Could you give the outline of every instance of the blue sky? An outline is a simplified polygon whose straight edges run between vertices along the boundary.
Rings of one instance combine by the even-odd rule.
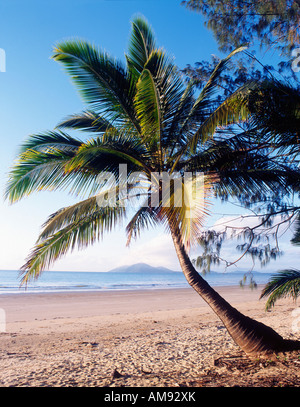
[[[0,0],[0,48],[4,49],[6,54],[6,72],[0,72],[0,134],[1,138],[0,165],[1,192],[3,192],[8,170],[16,156],[20,144],[31,134],[53,129],[58,121],[70,114],[80,112],[84,107],[76,90],[61,67],[50,58],[54,45],[62,40],[72,38],[82,38],[98,45],[118,58],[122,59],[127,47],[131,18],[137,14],[143,14],[148,20],[156,33],[158,44],[175,56],[177,65],[181,67],[205,59],[210,59],[211,54],[221,55],[211,33],[204,26],[201,16],[182,7],[179,0],[54,0],[48,1],[26,0]],[[159,229],[147,233],[129,249],[125,247],[125,232],[121,231],[108,235],[104,242],[84,251],[72,253],[54,265],[53,270],[105,271],[118,266],[142,261],[157,266],[161,265],[175,269],[179,268],[170,238]],[[12,206],[0,199],[0,211],[1,232],[0,241],[0,269],[18,269],[24,262],[25,258],[34,244],[40,230],[40,226],[48,216],[59,208],[74,202],[74,198],[62,192],[50,193],[43,192],[32,196]],[[226,213],[234,213],[237,209],[227,208],[218,208]],[[294,259],[295,250],[287,246],[288,250],[292,250],[288,257]],[[271,266],[277,268],[277,263]]]

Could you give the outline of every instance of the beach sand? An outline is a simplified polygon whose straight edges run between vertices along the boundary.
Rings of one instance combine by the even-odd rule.
[[[63,386],[161,387],[180,386],[204,387],[219,386],[300,386],[300,352],[286,356],[282,355],[275,361],[249,360],[237,347],[220,321],[201,298],[191,288],[180,289],[132,291],[60,293],[0,295],[0,306],[6,313],[6,331],[0,333],[0,387]],[[215,289],[243,313],[272,327],[285,338],[300,339],[300,324],[297,332],[297,318],[300,319],[295,303],[290,300],[281,300],[270,313],[264,311],[265,302],[259,299],[261,288],[252,291],[248,288],[230,287],[221,287]]]

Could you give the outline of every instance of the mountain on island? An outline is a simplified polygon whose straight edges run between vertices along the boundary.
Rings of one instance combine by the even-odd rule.
[[[134,273],[153,274],[159,274],[170,273],[174,272],[174,271],[164,267],[154,267],[144,263],[137,263],[139,264],[135,264],[127,266],[123,266],[110,270],[109,273]]]

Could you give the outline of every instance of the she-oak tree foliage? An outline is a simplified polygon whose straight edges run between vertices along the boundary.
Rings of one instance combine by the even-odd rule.
[[[185,0],[180,3],[193,11],[197,11],[203,15],[207,28],[212,30],[221,50],[228,52],[235,48],[242,43],[250,44],[256,41],[261,47],[276,48],[283,54],[289,54],[295,45],[300,45],[300,0],[254,0],[250,1],[232,0]]]
[[[272,194],[274,190],[290,193],[292,180],[299,179],[298,173],[265,155],[261,150],[255,148],[256,142],[253,132],[226,131],[226,126],[245,120],[248,116],[247,98],[250,84],[242,86],[217,106],[214,99],[217,89],[218,78],[233,55],[244,49],[237,49],[219,63],[206,84],[199,93],[196,80],[185,83],[174,62],[163,49],[157,47],[152,29],[142,17],[133,19],[128,51],[124,63],[84,41],[69,41],[56,45],[53,58],[64,66],[88,106],[88,110],[71,116],[62,121],[54,131],[33,135],[22,145],[18,159],[11,170],[6,192],[7,199],[12,203],[36,191],[47,190],[67,190],[76,195],[84,196],[84,200],[59,210],[48,218],[35,246],[22,269],[23,274],[22,283],[27,284],[32,278],[36,278],[56,260],[71,250],[85,247],[102,238],[105,233],[126,220],[128,243],[147,227],[161,224],[170,232],[182,270],[188,282],[220,318],[235,342],[248,354],[268,353],[298,347],[298,343],[285,340],[272,329],[242,314],[221,297],[196,271],[188,256],[188,248],[196,242],[209,208],[209,196],[234,196],[241,200],[259,193]],[[204,172],[203,200],[195,208],[192,217],[188,217],[190,203],[183,200],[182,205],[176,206],[173,186],[168,205],[163,205],[162,186],[158,180],[156,187],[159,197],[159,203],[153,207],[150,197],[151,173],[173,173]],[[107,183],[99,186],[99,175],[108,171],[118,178],[119,164],[126,164],[128,179],[135,171],[142,174],[140,184],[129,183],[125,195],[123,181],[119,180],[117,201],[112,205],[98,206],[99,197],[108,197],[113,187]],[[91,137],[86,141],[69,135],[64,131],[73,129],[89,133]],[[140,208],[133,213],[130,200],[136,204],[137,194],[141,200]]]
[[[258,80],[268,77],[270,73],[278,71],[281,76],[299,86],[299,74],[290,68],[297,62],[298,51],[300,47],[300,0],[257,0],[251,1],[229,0],[185,0],[180,3],[190,10],[201,14],[205,25],[213,34],[218,44],[219,49],[223,52],[229,52],[242,44],[247,44],[249,50],[237,59],[229,74],[224,73],[220,80],[220,84],[224,86],[225,95],[237,86],[250,78]],[[215,65],[217,59],[214,55],[211,62],[205,61],[196,62],[194,67],[187,65],[183,72],[190,77],[201,78],[206,78]],[[266,56],[270,55],[274,65],[261,64],[255,57],[258,48],[262,51],[266,62]],[[277,54],[279,61],[274,60]]]
[[[275,49],[279,54],[281,59],[277,66],[278,72],[271,66],[264,66],[249,52],[237,60],[229,75],[225,73],[220,78],[220,86],[223,90],[224,95],[230,94],[239,84],[244,83],[250,78],[261,81],[267,79],[254,93],[256,104],[254,111],[264,135],[272,134],[273,154],[284,156],[295,165],[299,165],[299,115],[300,97],[299,74],[296,69],[300,44],[300,0],[261,0],[249,1],[185,0],[180,3],[191,10],[202,14],[207,28],[212,31],[218,43],[220,50],[228,52],[244,42],[252,46],[256,45],[273,56]],[[299,245],[300,237],[299,206],[292,201],[289,203],[281,199],[274,199],[263,215],[260,204],[259,223],[267,227],[264,235],[275,235],[275,246],[271,247],[268,240],[264,245],[260,243],[263,239],[262,232],[254,233],[255,228],[239,228],[234,231],[238,236],[242,236],[249,242],[237,246],[243,253],[260,260],[262,265],[281,254],[277,241],[278,227],[288,222],[296,226],[291,244]],[[262,293],[262,297],[269,296],[265,309],[271,308],[279,298],[289,296],[296,300],[300,293],[300,270],[288,269],[273,275]],[[202,239],[203,253],[194,261],[204,269],[210,269],[210,263],[225,262],[226,266],[234,264],[220,258],[220,248],[227,233],[218,234],[211,230],[206,233],[206,239]],[[182,71],[189,77],[201,81],[208,77],[218,60],[214,56],[211,64],[206,61],[197,62],[194,68],[189,65]],[[285,78],[285,84],[275,83],[273,75],[278,74]],[[273,221],[280,213],[283,219],[277,222]],[[256,239],[259,245],[253,246]]]

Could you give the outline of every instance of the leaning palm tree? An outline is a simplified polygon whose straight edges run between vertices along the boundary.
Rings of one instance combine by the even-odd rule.
[[[74,248],[82,248],[100,239],[103,234],[126,220],[127,244],[148,226],[162,225],[170,232],[182,270],[188,282],[220,318],[236,343],[248,354],[271,352],[284,349],[288,343],[272,329],[242,314],[217,293],[194,268],[188,256],[189,247],[194,243],[208,213],[209,196],[213,193],[218,196],[253,194],[286,188],[283,169],[254,149],[249,147],[251,136],[225,133],[224,126],[246,119],[248,113],[244,103],[247,87],[240,88],[217,107],[212,96],[217,90],[218,78],[232,56],[243,49],[236,50],[218,64],[206,85],[199,92],[196,81],[185,83],[172,59],[161,49],[157,48],[152,29],[142,17],[133,19],[128,53],[124,64],[86,42],[72,41],[61,43],[55,48],[53,58],[63,64],[78,88],[89,109],[82,113],[71,116],[62,121],[54,131],[32,136],[22,145],[18,160],[11,171],[6,194],[10,202],[15,202],[35,191],[66,189],[84,199],[51,215],[45,224],[36,244],[22,269],[22,283],[27,284],[32,278],[36,278],[56,260]],[[91,134],[92,138],[82,140],[65,133],[66,129],[79,130]],[[185,174],[193,174],[197,171],[204,174],[198,184],[184,178]],[[200,194],[195,201],[191,192],[195,184]],[[165,176],[171,181],[169,189],[164,189]]]

